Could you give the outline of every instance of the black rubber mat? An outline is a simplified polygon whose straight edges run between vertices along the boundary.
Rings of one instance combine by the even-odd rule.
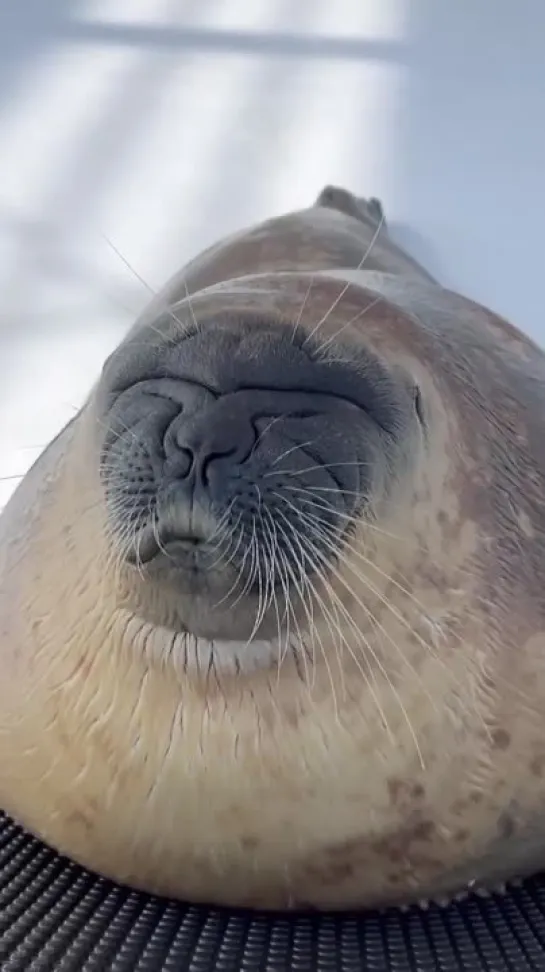
[[[8,972],[176,972],[372,972],[545,972],[545,879],[533,879],[504,896],[474,897],[447,907],[355,915],[277,915],[188,906],[139,894],[89,874],[41,844],[0,813],[0,970]]]

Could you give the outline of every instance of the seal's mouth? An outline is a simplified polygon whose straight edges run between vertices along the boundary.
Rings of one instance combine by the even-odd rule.
[[[182,569],[207,569],[207,559],[210,560],[212,551],[202,532],[182,532],[178,534],[170,529],[160,529],[148,523],[143,525],[135,535],[135,539],[128,549],[126,556],[127,563],[136,567],[147,567],[157,564]],[[212,566],[209,562],[208,569]]]

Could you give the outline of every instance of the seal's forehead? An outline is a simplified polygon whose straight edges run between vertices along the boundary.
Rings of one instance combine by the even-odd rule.
[[[404,272],[409,277],[416,273],[414,263],[393,245],[386,232],[376,235],[377,226],[371,222],[359,219],[328,206],[316,205],[308,208],[269,219],[216,242],[195,257],[173,277],[153,304],[173,305],[187,297],[215,285],[240,280],[258,274],[273,274],[307,272],[317,274],[323,271],[364,266],[369,270],[384,268],[387,263],[390,273]],[[431,280],[422,269],[417,272],[423,279]]]

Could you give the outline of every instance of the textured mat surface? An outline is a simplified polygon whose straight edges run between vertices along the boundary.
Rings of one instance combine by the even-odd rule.
[[[535,879],[501,897],[473,898],[446,908],[360,915],[300,915],[291,917],[185,906],[135,893],[94,876],[62,858],[31,837],[0,813],[0,970],[8,972],[187,972],[398,972],[545,972],[545,880]]]

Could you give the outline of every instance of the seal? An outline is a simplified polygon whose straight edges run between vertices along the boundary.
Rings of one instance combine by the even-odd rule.
[[[207,250],[165,286],[109,358],[80,412],[50,445],[16,490],[0,520],[0,806],[43,840],[95,871],[141,889],[194,901],[267,908],[360,908],[450,897],[530,873],[545,863],[545,744],[542,713],[545,702],[545,356],[535,344],[489,310],[442,287],[392,241],[380,204],[328,186],[311,207],[253,227]]]

